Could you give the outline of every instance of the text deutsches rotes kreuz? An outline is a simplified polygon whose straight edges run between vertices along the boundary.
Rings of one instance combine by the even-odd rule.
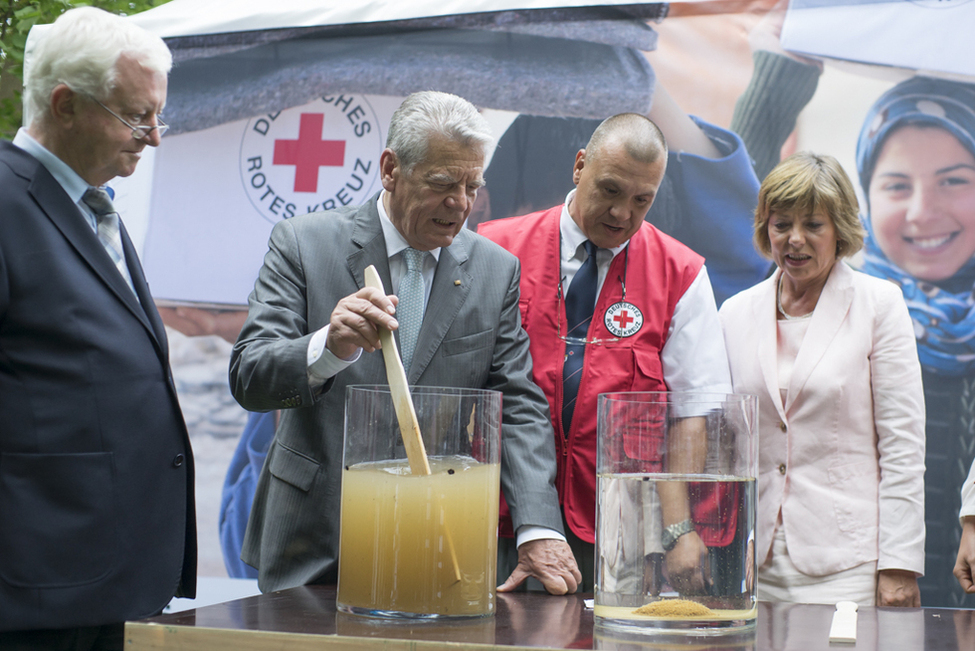
[[[376,116],[365,98],[341,95],[321,98],[305,106],[269,114],[249,121],[241,146],[241,176],[250,202],[268,220],[275,221],[310,212],[361,204],[373,190],[378,177],[378,155],[382,148]]]

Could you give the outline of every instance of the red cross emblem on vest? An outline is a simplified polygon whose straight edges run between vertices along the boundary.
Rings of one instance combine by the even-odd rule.
[[[633,304],[625,301],[621,301],[614,304],[607,309],[604,318],[604,323],[607,329],[616,337],[625,338],[634,335],[642,328],[644,321],[642,312]]]
[[[344,166],[346,141],[322,139],[324,115],[319,113],[302,113],[300,117],[299,134],[296,140],[275,139],[273,159],[273,165],[292,165],[296,168],[295,173],[294,192],[317,192],[319,168],[323,166]]]

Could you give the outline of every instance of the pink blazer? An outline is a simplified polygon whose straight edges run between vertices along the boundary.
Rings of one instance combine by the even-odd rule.
[[[776,287],[780,272],[727,300],[720,311],[735,391],[759,396],[759,491],[756,558],[760,566],[766,560],[780,508],[790,556],[800,572],[819,577],[877,559],[879,569],[902,569],[924,573],[924,448],[925,414],[920,369],[912,323],[899,288],[888,281],[868,276],[839,261],[830,273],[798,353],[784,405],[781,401],[777,373]]]

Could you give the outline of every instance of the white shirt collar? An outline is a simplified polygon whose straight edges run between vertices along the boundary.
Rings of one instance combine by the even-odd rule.
[[[384,189],[380,194],[377,200],[377,207],[380,217],[380,222],[383,232],[387,250],[387,257],[391,258],[410,246],[398,230],[392,223],[384,206],[383,197],[387,194]],[[429,251],[435,260],[439,262],[441,247]]]
[[[560,220],[560,233],[562,245],[561,250],[562,262],[566,262],[576,256],[577,251],[580,245],[588,238],[569,213],[568,206],[576,190],[574,189],[567,194],[563,205]],[[613,258],[621,252],[628,244],[628,240],[617,247],[611,249]]]
[[[13,140],[13,144],[30,154],[42,164],[62,187],[74,203],[79,203],[90,185],[68,165],[54,154],[48,150],[30,135],[25,128],[19,128]]]

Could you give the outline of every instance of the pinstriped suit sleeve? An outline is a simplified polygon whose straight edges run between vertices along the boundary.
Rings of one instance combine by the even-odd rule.
[[[306,281],[294,225],[288,220],[283,220],[273,227],[269,243],[269,249],[249,300],[249,316],[233,349],[230,366],[230,383],[233,394],[246,410],[260,412],[312,404],[314,400],[307,376],[307,349],[311,335],[307,321]]]
[[[515,529],[524,525],[537,525],[563,532],[562,519],[554,483],[556,471],[554,440],[547,400],[541,390],[532,380],[532,364],[527,333],[522,329],[519,305],[520,263],[512,256],[515,271],[509,277],[489,379],[486,388],[501,391],[503,396],[502,457],[502,485]]]

